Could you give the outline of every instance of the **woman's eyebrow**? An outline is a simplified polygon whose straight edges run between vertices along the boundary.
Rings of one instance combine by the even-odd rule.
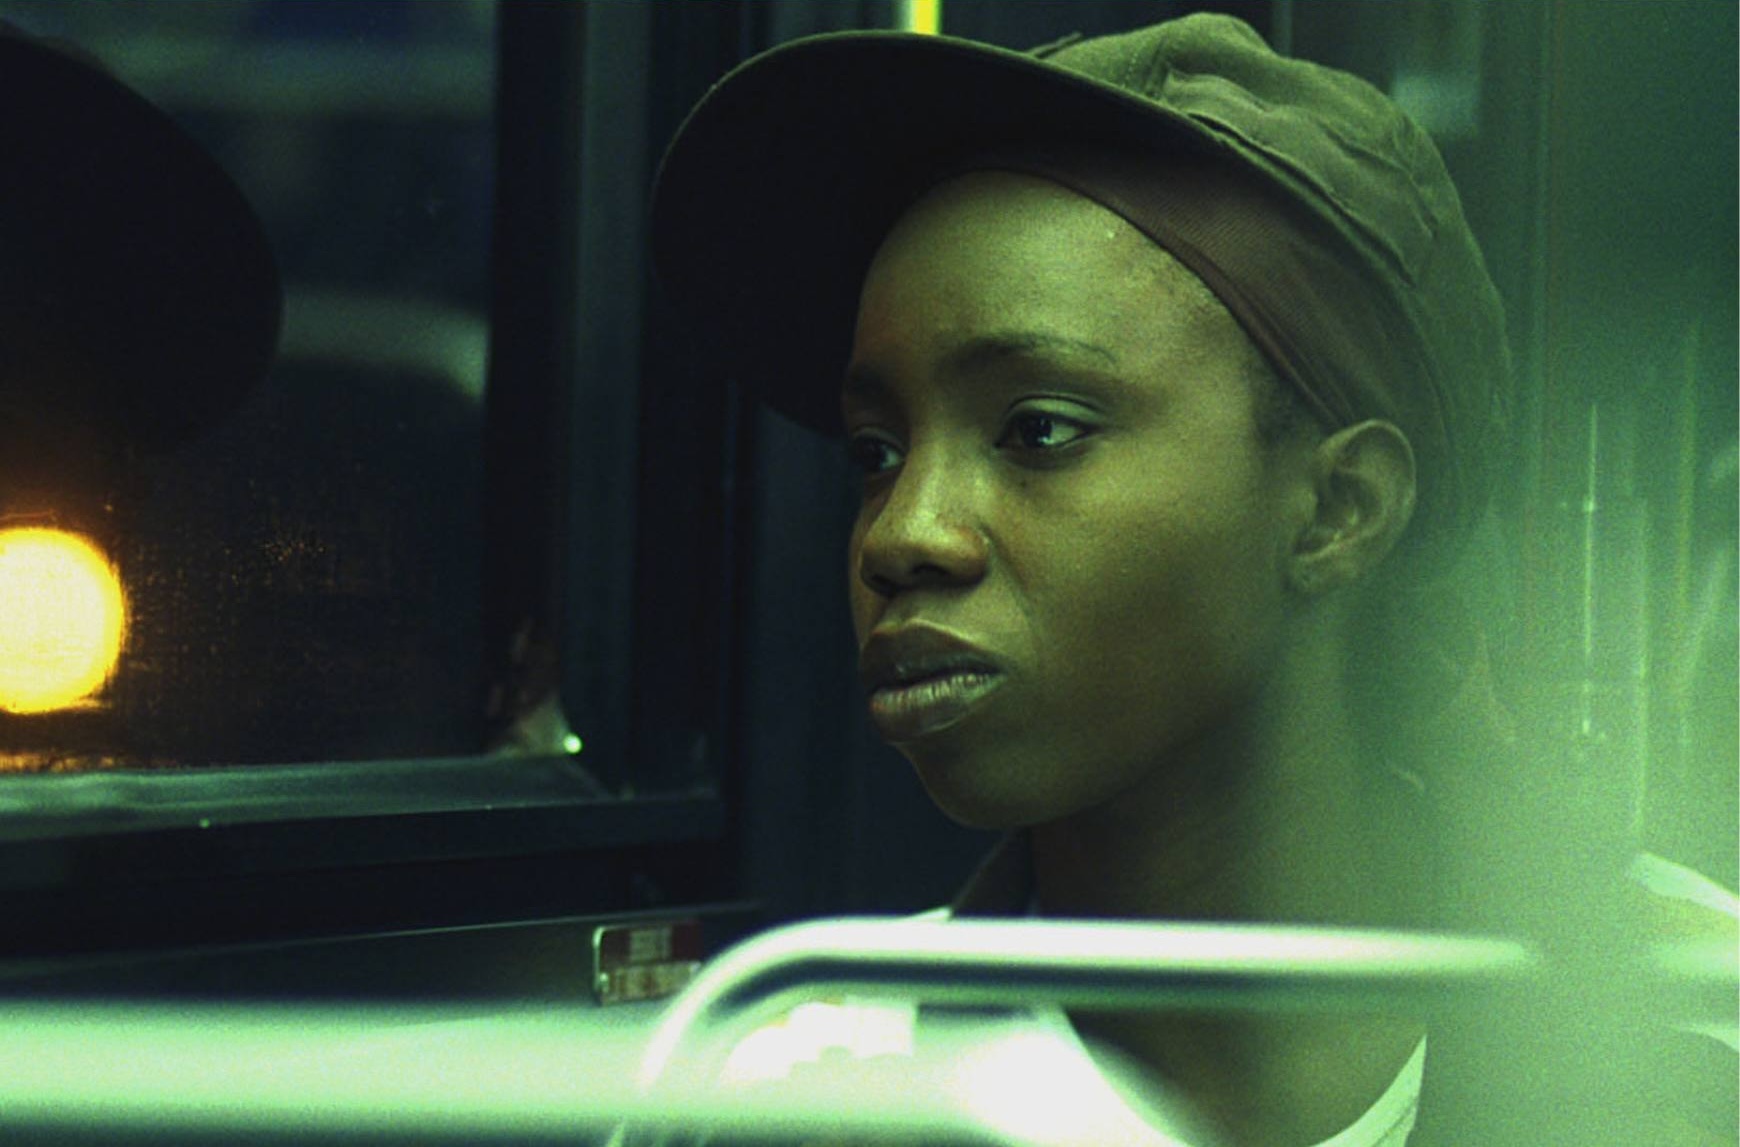
[[[1012,358],[1090,358],[1104,365],[1115,367],[1119,365],[1118,355],[1103,345],[1074,337],[1046,332],[1013,330],[978,335],[949,350],[943,359],[942,365],[949,373],[970,374]],[[846,369],[842,382],[842,395],[849,398],[870,397],[887,389],[887,384],[880,371],[867,363],[853,362]]]
[[[1086,359],[1099,366],[1118,367],[1120,360],[1113,351],[1098,343],[1050,332],[1011,330],[978,335],[949,350],[942,358],[943,373],[958,376],[971,376],[1014,359],[1036,359],[1067,363]],[[847,366],[841,384],[841,398],[844,403],[868,403],[887,395],[891,386],[880,370],[871,363],[854,361]]]
[[[1110,349],[1100,344],[1069,336],[1047,332],[1014,330],[993,332],[978,336],[951,350],[945,358],[945,367],[957,373],[971,373],[1011,358],[1053,358],[1070,359],[1091,358],[1104,365],[1115,367],[1119,364],[1118,356]]]
[[[841,401],[869,401],[886,394],[887,386],[880,372],[865,364],[857,362],[848,363],[841,384]]]

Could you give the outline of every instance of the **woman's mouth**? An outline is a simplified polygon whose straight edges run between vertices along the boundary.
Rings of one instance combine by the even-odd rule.
[[[869,694],[869,711],[872,722],[883,738],[896,744],[913,741],[944,730],[961,720],[1002,683],[1002,675],[994,670],[979,668],[963,668],[905,681],[893,681],[874,688]]]
[[[994,656],[961,635],[921,622],[878,628],[869,635],[860,652],[860,675],[868,698],[870,719],[884,739],[895,744],[907,743],[940,732],[965,718],[1005,681],[1005,675]]]

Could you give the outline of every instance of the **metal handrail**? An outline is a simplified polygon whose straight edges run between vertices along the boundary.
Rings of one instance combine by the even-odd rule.
[[[804,1002],[845,998],[931,1005],[1253,1011],[1389,1010],[1428,1013],[1508,990],[1539,990],[1565,971],[1523,941],[1482,936],[1260,925],[1082,921],[844,918],[790,925],[752,937],[715,958],[670,1006],[646,1046],[637,1079],[645,1092],[676,1082],[709,1087],[734,1043],[763,1022]],[[1731,942],[1702,940],[1661,943],[1640,948],[1635,968],[1609,968],[1612,975],[1633,974],[1663,1024],[1735,1026],[1740,989],[1740,954]]]
[[[753,937],[713,960],[675,1001],[647,1044],[638,1079],[645,1090],[671,1083],[675,1071],[685,1086],[706,1085],[735,1041],[772,1016],[806,1001],[846,997],[961,1006],[1315,1010],[1426,1006],[1475,991],[1521,986],[1540,979],[1545,967],[1541,956],[1522,942],[1487,937],[1256,925],[1014,920],[837,919],[788,926]]]
[[[312,1008],[230,1002],[0,1001],[0,1132],[103,1134],[113,1141],[197,1131],[234,1137],[269,1132],[315,1142],[389,1130],[406,1142],[568,1142],[624,1125],[663,1134],[809,1129],[838,1126],[846,1113],[887,1135],[924,1126],[976,1143],[1009,1134],[950,1087],[949,1054],[995,1045],[998,1025],[963,1024],[954,1043],[926,1041],[918,1058],[891,1057],[876,1071],[854,1064],[795,1075],[787,1087],[735,1088],[716,1070],[744,1032],[801,1001],[848,997],[962,1005],[1256,1009],[1416,1008],[1430,1022],[1437,1008],[1557,989],[1579,975],[1518,942],[1488,938],[1244,926],[1018,921],[845,920],[802,924],[765,933],[720,955],[672,1005],[654,1031],[595,1012],[523,1001],[515,1006]],[[1632,967],[1613,966],[1664,1025],[1703,1018],[1734,1026],[1740,964],[1731,941],[1645,949]]]

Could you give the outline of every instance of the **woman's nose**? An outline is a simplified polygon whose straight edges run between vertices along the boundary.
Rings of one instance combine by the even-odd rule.
[[[979,481],[964,468],[915,450],[906,458],[885,494],[865,504],[855,558],[858,577],[868,588],[887,597],[918,586],[968,585],[983,576],[989,549],[979,505]]]

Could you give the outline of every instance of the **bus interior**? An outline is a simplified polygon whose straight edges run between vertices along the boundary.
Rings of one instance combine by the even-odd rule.
[[[1510,617],[1494,648],[1544,746],[1543,784],[1565,787],[1562,822],[1528,837],[1553,862],[1610,846],[1656,853],[1731,890],[1740,878],[1737,604],[1736,6],[1694,0],[380,0],[0,0],[0,21],[86,56],[170,115],[232,178],[261,220],[282,281],[282,327],[271,369],[212,424],[163,450],[125,447],[98,467],[77,439],[33,443],[0,425],[0,482],[24,472],[43,501],[22,513],[0,501],[0,631],[0,741],[0,1136],[17,1143],[1043,1142],[1069,1083],[991,1039],[975,1019],[994,1007],[1142,1000],[1237,1008],[1406,994],[1461,1000],[1554,980],[1515,939],[1349,938],[1011,922],[940,939],[906,918],[946,902],[995,838],[947,822],[865,720],[839,569],[855,501],[845,455],[750,402],[692,346],[647,266],[647,197],[664,147],[707,86],[753,54],[802,35],[861,27],[937,32],[1018,48],[1209,9],[1243,17],[1279,49],[1363,75],[1415,115],[1444,153],[1509,314],[1519,431],[1491,580]],[[918,1054],[851,1069],[825,1063],[786,1090],[722,1086],[723,1045],[781,1008],[851,993],[959,1007],[958,1025]],[[97,669],[46,693],[30,633],[86,625],[7,580],[27,530],[83,539],[108,587]],[[1666,954],[1655,1001],[1734,1020],[1736,956]],[[1493,1072],[1466,1087],[1518,1112],[1575,1106]],[[52,102],[13,114],[71,133]],[[0,376],[0,419],[22,384]]]

